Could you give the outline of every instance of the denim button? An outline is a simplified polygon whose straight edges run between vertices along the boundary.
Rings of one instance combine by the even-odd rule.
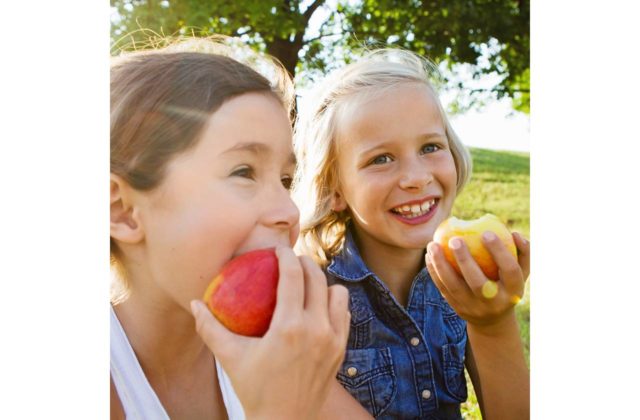
[[[431,396],[431,391],[427,389],[426,389],[422,391],[422,397],[425,399],[429,399]]]
[[[347,370],[347,374],[349,377],[353,377],[357,375],[357,369],[354,367],[349,367]]]
[[[412,337],[410,341],[411,345],[415,347],[419,345],[420,341],[421,340],[417,337]]]

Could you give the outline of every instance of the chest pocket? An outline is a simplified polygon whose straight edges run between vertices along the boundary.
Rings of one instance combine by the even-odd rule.
[[[345,356],[345,360],[337,375],[337,379],[350,394],[355,398],[374,416],[378,416],[388,408],[396,394],[396,380],[389,348],[369,348],[365,349],[348,349]]]
[[[350,291],[350,304],[351,320],[349,338],[347,347],[350,349],[356,349],[366,347],[371,345],[371,323],[375,316],[373,310],[367,302],[366,297],[362,296],[363,291],[357,290],[359,291]]]

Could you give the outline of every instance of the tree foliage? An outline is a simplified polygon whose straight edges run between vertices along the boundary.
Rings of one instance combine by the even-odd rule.
[[[132,47],[132,41],[142,42],[148,35],[142,28],[168,35],[209,35],[214,33],[240,37],[249,44],[278,58],[292,75],[303,74],[303,79],[312,80],[344,62],[349,62],[353,51],[364,47],[390,45],[406,48],[426,56],[445,67],[453,76],[462,63],[476,80],[489,73],[499,78],[494,87],[469,90],[467,107],[476,105],[484,98],[512,97],[514,109],[529,113],[529,0],[313,0],[239,0],[229,1],[195,0],[111,0],[111,5],[118,13],[112,21],[113,52]]]

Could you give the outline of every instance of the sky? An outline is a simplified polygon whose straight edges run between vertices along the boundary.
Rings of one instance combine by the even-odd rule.
[[[466,146],[499,150],[530,152],[530,117],[520,112],[513,113],[509,100],[500,100],[487,105],[485,109],[480,111],[473,110],[450,118],[453,128]]]

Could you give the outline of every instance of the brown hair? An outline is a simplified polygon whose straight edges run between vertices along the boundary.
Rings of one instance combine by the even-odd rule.
[[[276,96],[282,103],[284,108],[290,112],[293,98],[292,82],[281,64],[271,57],[259,56],[246,48],[235,45],[235,49],[222,43],[205,39],[191,39],[185,42],[175,43],[163,49],[130,53],[112,59],[111,74],[110,171],[122,178],[134,188],[140,190],[150,190],[159,185],[164,178],[166,166],[172,158],[194,146],[208,118],[228,100],[245,93],[262,92]],[[124,267],[120,264],[117,245],[111,239],[111,264],[127,289]],[[239,50],[245,62],[252,61],[253,67],[271,72],[272,81],[250,66],[230,57]]]

